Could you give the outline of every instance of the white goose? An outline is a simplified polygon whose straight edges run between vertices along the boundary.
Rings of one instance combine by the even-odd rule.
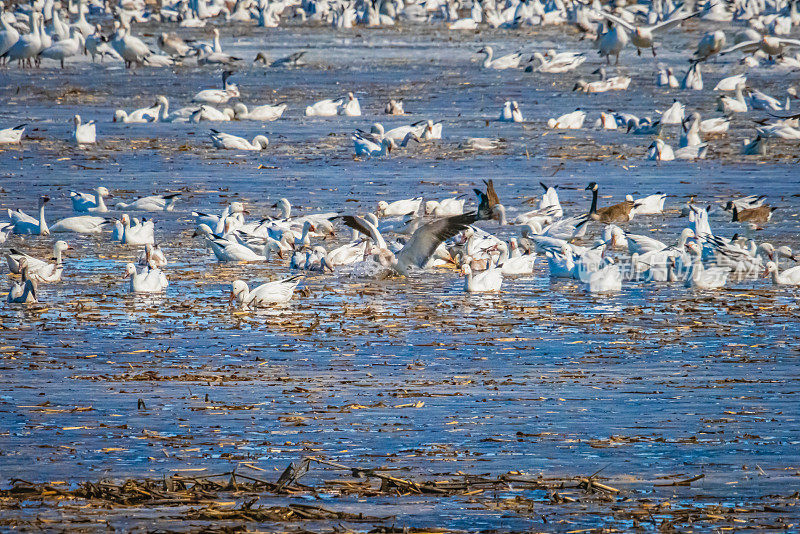
[[[793,285],[795,286],[800,285],[800,266],[791,268],[780,272],[776,262],[770,261],[766,263],[764,275],[766,277],[771,275],[772,280],[774,285]]]
[[[160,112],[160,105],[157,103],[149,107],[134,110],[129,113],[121,109],[115,111],[112,121],[114,122],[131,123],[146,123],[155,122],[158,120]]]
[[[161,268],[166,266],[168,262],[164,253],[159,245],[154,245],[147,243],[144,249],[137,259],[138,266],[148,266],[152,263],[156,267]]]
[[[713,90],[716,91],[734,91],[739,84],[745,85],[747,80],[747,76],[743,73],[737,75],[729,76],[719,81]]]
[[[111,198],[112,196],[107,188],[103,186],[99,186],[95,190],[94,194],[90,194],[72,191],[70,191],[70,195],[72,203],[73,211],[84,213],[88,212],[93,213],[105,213],[109,211],[105,203],[105,197]]]
[[[60,281],[63,271],[63,253],[70,248],[66,242],[58,240],[54,245],[53,252],[55,260],[53,264],[36,258],[12,248],[6,255],[6,261],[11,272],[17,274],[21,274],[22,266],[22,259],[26,260],[26,264],[28,268],[28,276],[40,283],[56,283]]]
[[[0,130],[0,145],[5,144],[21,144],[21,140],[25,130],[26,124],[22,124],[15,127]]]
[[[221,111],[209,105],[200,105],[200,108],[194,111],[188,118],[188,122],[195,123],[195,124],[203,121],[216,122],[225,122],[233,120],[236,116],[232,108],[226,108]]]
[[[361,115],[361,110],[359,102],[352,92],[348,92],[347,96],[347,100],[342,107],[340,111],[342,115],[356,117]]]
[[[237,120],[272,121],[279,119],[287,108],[287,104],[283,103],[278,105],[264,105],[255,107],[249,110],[245,104],[241,103],[234,104],[234,113]]]
[[[168,286],[168,281],[163,271],[154,266],[150,266],[138,272],[134,263],[127,263],[124,278],[130,277],[129,290],[132,293],[157,293],[165,291]]]
[[[13,226],[13,233],[23,235],[27,234],[32,235],[50,235],[50,230],[45,220],[44,211],[44,206],[50,199],[46,196],[40,197],[38,206],[39,212],[38,220],[32,217],[19,210],[8,210],[8,214]]]
[[[725,113],[739,113],[748,111],[748,106],[743,94],[744,87],[745,87],[743,83],[738,83],[735,89],[735,97],[733,98],[726,96],[719,97],[718,102],[718,111],[721,111]]]
[[[235,98],[240,96],[239,90],[235,84],[228,83],[228,78],[234,73],[231,71],[224,71],[222,74],[222,89],[208,89],[200,91],[192,98],[192,102],[212,104],[226,104],[231,98]]]
[[[570,113],[565,114],[555,119],[552,118],[548,120],[547,125],[549,129],[578,129],[582,128],[586,117],[586,112],[578,109]]]
[[[418,213],[424,197],[417,197],[415,198],[398,200],[390,203],[383,201],[379,201],[377,206],[376,213],[377,217],[386,217],[403,216]]]
[[[472,258],[468,255],[464,260],[461,269],[461,274],[465,277],[464,290],[470,293],[498,292],[502,288],[503,276],[502,270],[491,265],[488,269],[482,271],[474,272],[471,266]]]
[[[506,101],[504,104],[498,120],[502,122],[524,122],[524,120],[518,105],[517,101]]]
[[[123,230],[120,242],[126,245],[143,245],[155,243],[154,232],[154,221],[143,221],[139,225],[132,226],[130,217],[126,214],[123,214],[122,221]]]
[[[590,293],[597,293],[616,292],[621,291],[622,285],[622,275],[619,266],[615,264],[609,264],[590,273],[582,275],[587,289]]]
[[[394,147],[394,141],[389,138],[384,138],[377,142],[357,132],[351,138],[354,144],[354,151],[356,156],[376,157],[380,157],[389,155]]]
[[[266,283],[258,286],[251,291],[243,280],[237,280],[232,283],[231,288],[230,302],[236,300],[241,309],[246,310],[253,308],[285,303],[291,300],[295,290],[302,277],[299,275],[280,280]]]
[[[160,110],[158,116],[158,122],[187,122],[192,114],[196,112],[197,108],[187,107],[181,108],[171,113],[169,111],[169,101],[165,96],[161,95],[157,97],[156,101],[160,106]]]
[[[716,289],[723,287],[727,281],[730,272],[727,268],[717,267],[705,269],[701,260],[702,252],[702,247],[695,241],[691,241],[686,244],[686,247],[693,256],[691,266],[691,273],[685,283],[686,287],[703,290]]]
[[[110,222],[103,217],[99,217],[90,215],[83,215],[64,218],[58,221],[50,227],[50,231],[54,233],[64,233],[71,232],[85,234],[97,234],[102,233],[104,226]]]
[[[513,53],[493,59],[493,48],[490,46],[486,46],[477,51],[478,54],[485,54],[486,57],[483,62],[483,67],[485,68],[498,70],[513,69],[518,68],[522,58],[522,53],[520,52]]]
[[[315,103],[310,106],[306,107],[304,114],[307,116],[317,116],[324,117],[337,116],[339,107],[344,103],[342,99],[335,100],[327,99]]]
[[[522,254],[519,248],[518,243],[516,238],[512,238],[508,246],[504,241],[497,245],[500,255],[495,266],[501,271],[502,276],[521,276],[530,275],[533,271],[536,258],[536,254]],[[509,254],[509,245],[512,251]]]
[[[211,129],[210,137],[214,146],[221,149],[255,151],[265,150],[269,146],[269,141],[267,137],[263,135],[256,136],[251,143],[244,138],[221,132]]]
[[[37,303],[37,286],[35,281],[28,276],[28,267],[26,258],[20,259],[20,269],[22,277],[21,282],[13,282],[7,297],[7,303]]]
[[[92,144],[96,143],[96,130],[95,121],[90,121],[83,124],[80,115],[75,114],[73,118],[74,125],[73,134],[73,138],[79,145]]]
[[[172,194],[148,196],[140,198],[130,203],[120,202],[116,203],[115,208],[119,210],[140,211],[173,211],[176,202],[181,193],[170,193]]]

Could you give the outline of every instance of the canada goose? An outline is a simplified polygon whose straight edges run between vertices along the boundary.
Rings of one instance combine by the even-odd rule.
[[[605,223],[628,222],[633,218],[633,214],[634,202],[628,200],[609,206],[597,209],[598,191],[600,186],[595,182],[591,182],[586,188],[586,190],[591,190],[593,195],[591,207],[588,216],[590,219]]]
[[[479,200],[479,206],[476,220],[486,220],[495,219],[502,225],[506,224],[505,208],[500,202],[493,185],[493,180],[484,180],[486,187],[486,194],[477,189],[473,189]]]
[[[765,205],[756,208],[744,209],[741,210],[734,204],[732,208],[733,212],[732,218],[732,222],[762,223],[770,221],[773,213],[778,208]]]

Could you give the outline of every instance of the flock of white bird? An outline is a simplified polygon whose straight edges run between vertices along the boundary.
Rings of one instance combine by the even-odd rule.
[[[375,210],[362,216],[332,212],[293,214],[291,203],[283,197],[273,207],[279,209],[278,215],[247,221],[244,203],[233,201],[219,214],[193,212],[195,232],[219,262],[279,262],[298,272],[314,272],[322,276],[339,271],[357,278],[382,279],[391,276],[422,276],[433,270],[459,270],[464,278],[464,291],[481,293],[500,291],[506,279],[533,276],[536,259],[543,254],[551,277],[577,280],[592,293],[620,291],[623,281],[677,283],[705,291],[724,287],[730,278],[738,281],[768,275],[776,285],[800,285],[800,266],[783,269],[779,262],[799,260],[790,247],[739,237],[726,238],[714,233],[709,221],[710,209],[688,203],[684,209],[689,224],[673,242],[662,242],[652,237],[626,232],[621,226],[636,217],[663,216],[666,194],[658,193],[634,200],[631,196],[614,205],[598,207],[598,184],[592,182],[587,188],[593,195],[588,213],[565,217],[556,187],[542,184],[543,193],[532,210],[517,206],[511,219],[489,179],[485,191],[476,189],[477,208],[465,211],[466,196],[424,201],[421,197],[378,203]],[[19,210],[8,210],[9,221],[0,223],[0,244],[16,236],[47,238],[50,234],[107,234],[122,246],[143,247],[136,263],[126,263],[123,274],[127,279],[130,293],[161,293],[168,287],[166,254],[156,242],[154,221],[130,215],[135,212],[157,212],[165,215],[174,210],[179,194],[156,195],[108,206],[109,190],[101,185],[91,193],[71,192],[72,207],[76,214],[49,225],[45,217],[46,195],[40,198],[37,218]],[[60,283],[65,266],[64,255],[71,248],[65,239],[54,242],[52,262],[22,252],[20,242],[8,244],[5,256],[10,272],[21,275],[20,281],[13,281],[7,299],[9,303],[37,303],[40,284]],[[231,285],[230,300],[245,310],[289,301],[302,278],[301,273],[250,289],[245,281],[235,280]],[[730,201],[723,209],[733,220],[754,228],[767,223],[776,209],[764,204],[764,197],[751,196]],[[353,230],[348,240],[328,249],[324,245],[343,226]],[[517,232],[505,240],[484,229],[488,225]],[[596,237],[588,237],[587,228],[600,224]]]
[[[772,114],[741,147],[742,154],[765,155],[767,138],[800,139],[799,115],[787,114],[797,89],[788,86],[785,102],[748,86],[746,68],[800,69],[800,58],[787,55],[800,41],[787,37],[800,22],[796,1],[783,0],[700,1],[674,5],[672,0],[656,0],[640,4],[586,2],[571,0],[369,0],[185,0],[153,6],[141,0],[120,0],[116,5],[100,0],[37,0],[8,9],[0,2],[0,65],[31,68],[46,60],[64,63],[82,54],[121,61],[128,67],[169,67],[189,60],[225,68],[221,87],[199,91],[187,107],[170,110],[168,97],[159,95],[151,107],[115,112],[112,120],[124,123],[270,121],[281,119],[288,106],[287,102],[248,107],[243,102],[221,109],[216,108],[242,96],[230,77],[244,60],[223,51],[217,26],[210,43],[185,40],[175,33],[161,33],[151,45],[133,34],[133,24],[154,21],[199,29],[212,20],[217,24],[252,23],[272,28],[293,18],[345,28],[357,25],[442,24],[454,31],[490,27],[511,28],[572,24],[610,65],[629,46],[657,57],[657,35],[700,21],[730,24],[729,33],[715,29],[701,38],[680,81],[672,67],[656,64],[656,86],[703,91],[702,64],[719,56],[742,52],[742,71],[723,78],[714,86],[717,117],[705,118],[678,101],[649,117],[610,111],[600,113],[593,127],[654,138],[644,156],[659,161],[706,158],[710,136],[725,136],[735,115],[758,109]],[[625,232],[620,226],[635,217],[661,215],[666,195],[659,194],[598,208],[598,184],[589,184],[594,199],[588,213],[565,217],[556,188],[546,186],[535,210],[519,209],[511,221],[490,180],[474,211],[465,211],[464,196],[425,202],[420,198],[379,203],[376,212],[360,216],[330,212],[294,216],[288,199],[279,201],[280,216],[248,221],[243,203],[233,202],[220,214],[194,213],[197,235],[220,262],[287,261],[291,269],[324,273],[341,269],[364,277],[407,276],[444,266],[460,270],[468,292],[499,291],[505,278],[532,275],[537,254],[545,256],[551,277],[578,279],[591,292],[619,291],[624,280],[683,283],[697,289],[717,289],[731,280],[764,274],[780,285],[800,285],[800,266],[782,270],[781,260],[797,260],[791,248],[739,237],[725,238],[712,232],[708,211],[689,204],[685,209],[689,224],[672,244]],[[179,195],[150,196],[108,207],[109,190],[101,186],[91,193],[72,192],[74,215],[49,226],[44,218],[48,197],[40,197],[38,218],[17,210],[8,210],[9,221],[0,223],[0,245],[14,235],[48,236],[52,233],[108,234],[123,246],[144,246],[137,262],[124,266],[130,292],[163,292],[168,286],[165,254],[156,243],[154,221],[133,216],[137,212],[171,212]],[[68,243],[62,240],[54,242],[52,263],[21,252],[19,243],[5,255],[11,272],[21,274],[21,282],[13,282],[7,301],[17,303],[37,302],[39,284],[60,282]],[[379,123],[351,135],[355,156],[380,158],[409,143],[443,139],[443,122],[423,120],[387,130]],[[571,73],[585,64],[588,52],[540,52],[497,55],[491,46],[482,47],[482,68],[503,71],[515,69],[554,74]],[[231,284],[231,299],[244,309],[289,301],[302,277],[295,275],[251,289],[240,279]],[[752,228],[770,222],[774,208],[765,205],[763,196],[732,200],[726,208],[733,220]],[[361,105],[352,92],[305,106],[305,117],[362,116]],[[578,79],[573,90],[588,94],[629,90],[631,78],[620,73],[610,77],[603,66],[593,72],[598,80]],[[241,151],[265,151],[270,141],[262,134],[250,140],[213,129],[209,135],[213,147]],[[72,138],[80,146],[97,143],[97,123],[75,114]],[[588,113],[579,109],[547,120],[549,130],[583,129]],[[303,51],[275,60],[261,51],[253,62],[273,67],[299,67],[305,65]],[[501,122],[525,123],[520,103],[508,100],[496,116]],[[341,224],[354,230],[349,241],[329,250],[318,240],[330,238]],[[0,144],[22,143],[25,124],[0,130]],[[521,231],[507,241],[480,227],[481,221]],[[661,138],[666,125],[680,128],[679,146],[675,149]],[[493,138],[468,138],[469,148],[490,150],[498,146]],[[402,101],[391,100],[383,111],[390,115],[405,115]],[[596,239],[586,239],[587,228],[598,223],[603,225]],[[113,24],[112,34],[103,34],[103,23]]]

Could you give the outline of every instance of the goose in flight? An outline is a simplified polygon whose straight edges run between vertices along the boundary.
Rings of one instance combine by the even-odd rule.
[[[783,54],[785,48],[800,46],[800,40],[764,35],[758,40],[751,40],[745,41],[724,49],[719,52],[721,56],[736,51],[741,51],[747,53],[752,53],[759,50],[768,55],[770,60],[775,56],[779,56]]]
[[[698,11],[693,13],[677,15],[670,19],[651,26],[639,26],[632,24],[621,18],[603,11],[599,14],[609,20],[625,28],[632,33],[630,41],[637,49],[637,54],[641,57],[641,50],[649,48],[652,50],[653,57],[656,57],[656,49],[654,41],[654,35],[658,33],[675,27],[679,25],[685,20],[696,16],[701,13]]]
[[[464,214],[435,220],[418,228],[399,252],[393,253],[388,247],[384,239],[376,226],[366,219],[352,215],[340,216],[344,224],[371,238],[377,250],[376,254],[378,262],[385,267],[389,267],[402,276],[408,276],[413,268],[423,268],[442,242],[454,236],[466,228],[476,220],[476,212],[472,212]]]

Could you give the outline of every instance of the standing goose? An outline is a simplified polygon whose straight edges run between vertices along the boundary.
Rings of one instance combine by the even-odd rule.
[[[37,297],[37,286],[35,281],[28,277],[28,267],[26,257],[20,260],[20,272],[22,278],[20,282],[13,282],[7,297],[7,303],[34,303],[38,302]]]
[[[609,65],[610,63],[610,55],[616,56],[615,66],[619,64],[619,56],[622,50],[629,42],[629,38],[624,28],[616,26],[611,20],[607,20],[608,31],[598,34],[597,43],[598,51],[600,55],[605,57]]]
[[[160,246],[147,243],[144,249],[137,259],[138,266],[148,266],[152,263],[156,267],[161,268],[166,266],[168,262]]]
[[[765,277],[771,276],[774,285],[800,285],[800,266],[791,268],[784,271],[780,272],[776,262],[770,261],[766,263],[764,274]]]
[[[598,193],[599,187],[596,182],[591,182],[584,190],[591,190],[593,195],[590,210],[588,216],[590,219],[604,223],[629,222],[633,217],[634,202],[628,200],[609,206],[597,209]]]
[[[75,114],[73,118],[74,125],[73,136],[78,145],[91,144],[96,143],[96,132],[95,121],[90,121],[83,124],[80,115]]]
[[[259,285],[252,290],[250,290],[245,282],[241,280],[234,281],[231,286],[231,291],[229,302],[236,300],[242,310],[243,310],[288,302],[292,297],[294,292],[302,277],[301,275],[297,275],[291,277]]]

